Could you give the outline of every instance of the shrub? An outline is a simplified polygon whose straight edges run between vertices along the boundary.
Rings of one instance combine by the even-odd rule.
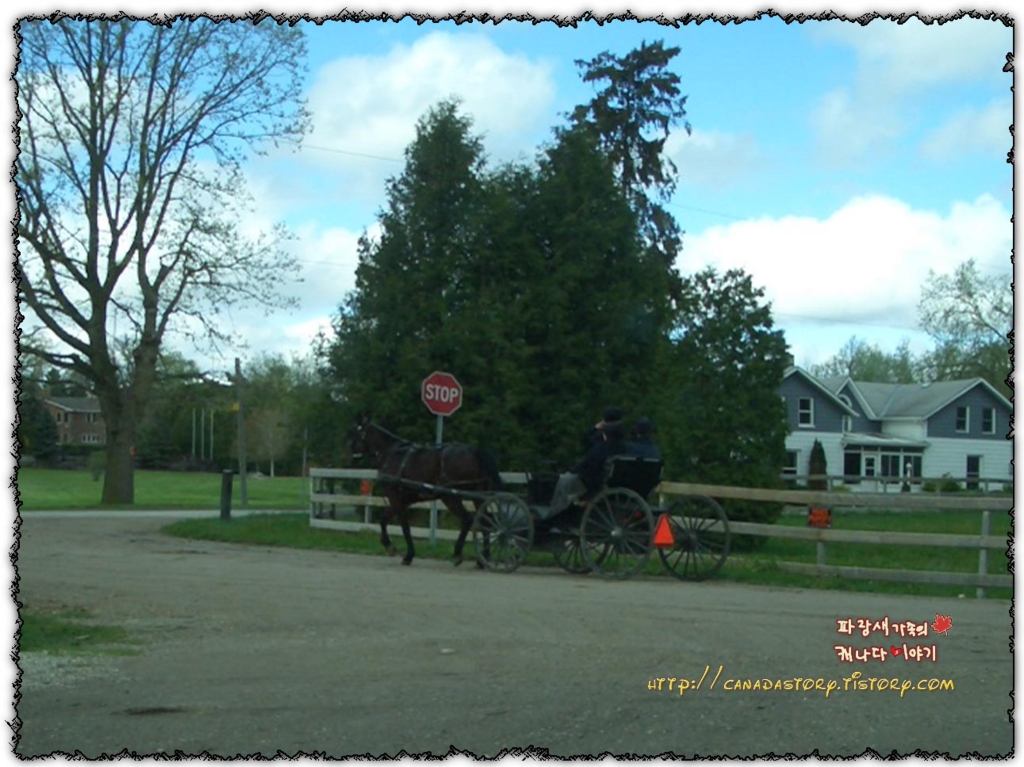
[[[959,483],[952,479],[951,474],[947,473],[943,475],[943,481],[940,487],[940,491],[944,493],[953,493],[961,491],[962,489]]]
[[[827,461],[824,449],[819,440],[815,440],[813,444],[809,459],[809,474],[813,477],[807,481],[808,489],[824,491],[828,489],[828,480],[824,478],[813,478],[817,475],[827,475]]]

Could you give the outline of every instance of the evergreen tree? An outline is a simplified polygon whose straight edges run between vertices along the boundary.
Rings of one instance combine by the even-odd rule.
[[[785,457],[785,440],[788,430],[784,409],[777,392],[789,359],[783,333],[775,329],[769,305],[762,302],[764,291],[754,287],[750,276],[737,269],[721,274],[709,268],[687,279],[672,352],[671,378],[666,379],[661,418],[665,425],[659,429],[669,465],[669,475],[682,481],[764,488],[781,487],[780,476]],[[780,504],[723,502],[730,519],[773,523],[781,512]]]
[[[828,490],[828,480],[824,477],[828,474],[827,459],[823,446],[820,441],[816,439],[813,444],[809,458],[809,475],[811,475],[807,483],[808,489],[815,490]]]
[[[680,52],[680,48],[666,48],[661,40],[649,45],[645,40],[640,47],[621,57],[605,52],[589,61],[576,60],[586,82],[606,82],[605,87],[587,104],[578,106],[570,116],[575,125],[584,126],[600,138],[602,147],[614,163],[623,192],[640,217],[642,231],[646,240],[661,256],[666,264],[671,266],[679,252],[680,229],[674,219],[662,206],[676,189],[677,167],[664,153],[664,147],[673,127],[681,122],[688,135],[692,127],[686,119],[686,96],[681,95],[679,76],[667,68]]]

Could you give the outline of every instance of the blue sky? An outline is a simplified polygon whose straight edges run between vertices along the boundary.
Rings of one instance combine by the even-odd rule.
[[[1012,29],[999,22],[965,19],[941,25],[877,20],[867,25],[841,21],[791,23],[767,17],[737,25],[707,21],[675,28],[650,21],[581,22],[577,28],[509,21],[490,23],[343,22],[306,23],[310,57],[307,91],[315,128],[304,149],[253,161],[246,167],[256,206],[247,225],[253,231],[271,221],[284,221],[299,236],[293,247],[303,267],[303,283],[282,288],[300,298],[300,309],[266,317],[255,309],[230,318],[250,348],[229,350],[216,367],[265,351],[302,355],[354,282],[357,237],[375,229],[375,214],[386,202],[384,180],[398,174],[417,119],[444,96],[460,95],[493,161],[532,158],[565,113],[592,96],[593,87],[582,82],[574,59],[591,59],[605,50],[622,55],[646,39],[682,49],[671,67],[681,76],[693,136],[678,131],[666,148],[680,169],[680,186],[670,206],[686,233],[678,267],[684,275],[708,265],[745,268],[766,292],[799,365],[817,363],[835,354],[853,336],[891,351],[905,338],[918,353],[931,345],[917,327],[917,301],[929,269],[946,273],[973,256],[987,275],[1010,275],[1012,168],[1005,160],[1012,143],[1012,74],[1001,71],[1013,43]],[[486,5],[455,9],[433,4],[413,8],[368,7],[371,12],[546,11]],[[248,11],[243,4],[186,4],[166,7],[165,11]],[[663,5],[631,6],[635,13],[667,13]],[[607,3],[590,6],[600,15],[623,10]],[[723,5],[715,11],[747,14],[753,9]],[[554,12],[577,13],[583,9],[561,4]],[[301,10],[322,14],[329,9],[308,4]],[[936,4],[922,13],[956,11]],[[859,14],[870,8],[832,8]],[[807,5],[792,12],[821,10]]]
[[[1012,46],[1012,30],[997,22],[965,19],[943,25],[875,21],[866,26],[838,21],[789,24],[770,18],[736,25],[707,22],[674,28],[654,23],[618,22],[575,29],[504,21],[500,24],[328,23],[310,28],[310,92],[316,127],[301,155],[279,159],[264,183],[279,192],[273,204],[320,245],[305,252],[312,279],[335,295],[351,283],[355,236],[374,223],[373,214],[384,202],[383,179],[402,170],[400,159],[419,115],[450,92],[461,96],[494,161],[532,157],[564,114],[593,94],[573,63],[607,50],[619,54],[656,38],[682,50],[672,66],[682,79],[693,136],[679,132],[669,148],[682,177],[671,207],[686,232],[679,268],[685,274],[707,265],[745,267],[767,292],[799,365],[830,358],[852,335],[890,351],[906,338],[918,352],[930,346],[917,327],[917,301],[929,268],[945,273],[973,255],[987,274],[1010,274],[1012,168],[1006,162],[1012,118],[1011,75],[1000,71]],[[292,332],[308,332],[319,322],[312,311],[315,292],[305,293],[311,302]],[[340,150],[394,160],[355,157]]]

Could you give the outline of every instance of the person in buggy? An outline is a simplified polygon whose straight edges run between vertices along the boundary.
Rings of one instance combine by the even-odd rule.
[[[580,503],[585,506],[588,501],[602,489],[606,462],[611,456],[625,454],[627,450],[625,427],[621,419],[621,410],[619,419],[614,421],[604,420],[597,426],[601,440],[592,446],[578,464],[560,476],[547,514],[549,518],[561,513],[574,503]]]
[[[613,424],[623,424],[623,414],[621,409],[616,407],[606,407],[604,410],[602,420],[589,429],[583,438],[583,453],[585,454],[594,447],[603,443],[604,441],[603,431],[606,425]]]
[[[629,454],[658,460],[662,460],[662,455],[660,450],[654,442],[653,435],[656,430],[650,419],[645,417],[637,420],[632,431],[632,438],[627,447]]]

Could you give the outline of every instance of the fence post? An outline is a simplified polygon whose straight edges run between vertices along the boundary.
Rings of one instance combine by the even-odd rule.
[[[220,504],[220,519],[223,521],[230,521],[231,517],[231,511],[232,489],[234,470],[227,469],[222,471],[221,503]]]
[[[986,575],[987,571],[988,549],[982,546],[979,550],[979,558],[978,571],[979,575]],[[990,533],[990,511],[982,511],[982,536],[988,536]],[[985,599],[985,588],[979,585],[976,590],[976,597],[979,599]]]

